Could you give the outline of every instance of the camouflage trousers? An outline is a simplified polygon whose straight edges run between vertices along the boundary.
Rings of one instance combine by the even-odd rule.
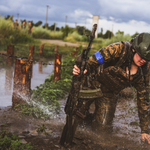
[[[106,92],[108,93],[103,93],[104,96],[101,98],[95,100],[95,118],[96,124],[102,127],[106,127],[111,125],[114,117],[117,101],[117,98],[111,93]]]
[[[86,119],[87,124],[91,124],[93,129],[99,130],[104,129],[111,129],[112,127],[112,123],[114,116],[117,103],[117,99],[115,95],[111,92],[105,88],[105,92],[103,89],[103,97],[92,99],[86,100],[85,111],[86,109],[88,113]],[[89,113],[89,111],[90,107],[93,102],[95,103],[95,107],[94,114]]]
[[[95,101],[95,107],[94,118],[92,122],[92,124],[93,128],[100,129],[104,129],[108,127],[109,128],[111,127],[115,112],[117,103],[117,99],[115,95],[114,94],[104,87],[102,87],[103,93],[103,97],[99,98],[97,98],[93,101]]]

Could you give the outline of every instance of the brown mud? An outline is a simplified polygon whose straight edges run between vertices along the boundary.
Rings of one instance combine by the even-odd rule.
[[[23,143],[27,143],[31,142],[31,145],[38,150],[60,150],[58,149],[67,150],[146,150],[150,149],[150,145],[141,141],[139,123],[136,106],[136,101],[134,98],[130,98],[127,96],[134,92],[130,88],[121,94],[127,97],[118,97],[118,102],[113,123],[112,130],[105,130],[103,131],[93,130],[90,126],[86,127],[82,125],[78,127],[73,140],[74,145],[70,148],[66,148],[59,146],[59,142],[62,130],[65,123],[65,114],[63,110],[65,104],[65,100],[60,100],[61,104],[62,112],[57,116],[50,120],[45,121],[41,119],[37,119],[29,116],[23,115],[19,112],[15,111],[10,107],[1,108],[0,113],[0,130],[4,129],[12,133],[17,134],[21,138]],[[44,124],[45,128],[46,134],[37,132],[37,129]],[[91,113],[94,109],[94,103],[90,109]]]

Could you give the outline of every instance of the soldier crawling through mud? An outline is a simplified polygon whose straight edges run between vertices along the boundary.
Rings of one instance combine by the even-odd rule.
[[[87,60],[87,67],[84,72],[88,77],[90,74],[94,74],[96,79],[100,83],[100,87],[103,94],[101,98],[95,100],[95,111],[94,115],[93,126],[101,128],[105,128],[111,126],[113,119],[116,107],[117,101],[116,95],[122,90],[127,87],[134,86],[137,91],[137,100],[138,112],[140,123],[141,132],[142,140],[147,141],[150,145],[150,137],[148,128],[148,124],[149,94],[149,76],[148,74],[149,70],[148,65],[148,61],[150,61],[150,33],[141,33],[135,37],[130,41],[124,41],[112,44],[105,47],[101,49],[92,56]],[[73,74],[77,76],[80,72],[80,69],[75,65],[73,69]]]

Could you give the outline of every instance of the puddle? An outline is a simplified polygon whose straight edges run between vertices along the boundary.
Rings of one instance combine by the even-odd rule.
[[[33,74],[31,80],[31,89],[33,89],[37,86],[38,86],[43,83],[44,83],[45,79],[49,77],[49,75],[53,73],[54,67],[53,65],[42,65],[41,62],[36,62],[33,66],[33,72],[32,70]],[[52,62],[47,62],[50,63],[54,63]]]
[[[13,90],[14,74],[15,67],[14,65],[11,67],[6,67],[0,68],[0,100],[0,107],[3,107],[12,106],[12,96]],[[49,77],[49,75],[53,73],[54,67],[53,65],[42,65],[41,62],[37,62],[33,63],[32,73],[31,84],[31,89],[33,89],[37,86],[38,86],[43,83],[44,83],[45,79]],[[51,61],[47,62],[50,63],[54,63]]]
[[[114,120],[113,118],[113,134],[117,136],[121,137],[125,136],[132,140],[136,141],[137,142],[141,142],[141,130],[139,126],[139,119],[138,114],[136,101],[133,99],[121,99],[117,104]]]

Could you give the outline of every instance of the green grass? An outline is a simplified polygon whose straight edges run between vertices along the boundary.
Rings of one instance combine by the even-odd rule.
[[[27,29],[25,30],[20,29],[22,28],[14,29],[13,24],[13,22],[12,21],[8,19],[9,20],[6,20],[2,17],[0,17],[0,45],[18,44],[19,43],[33,43],[36,41],[29,35],[28,35]]]
[[[33,27],[33,31],[32,34],[33,38],[46,39],[63,39],[63,33],[60,31],[53,31],[45,29],[41,27]]]
[[[32,147],[31,144],[31,143],[26,144],[22,144],[22,143],[20,139],[17,135],[10,133],[4,130],[3,129],[0,133],[0,150],[34,150],[36,149]]]

